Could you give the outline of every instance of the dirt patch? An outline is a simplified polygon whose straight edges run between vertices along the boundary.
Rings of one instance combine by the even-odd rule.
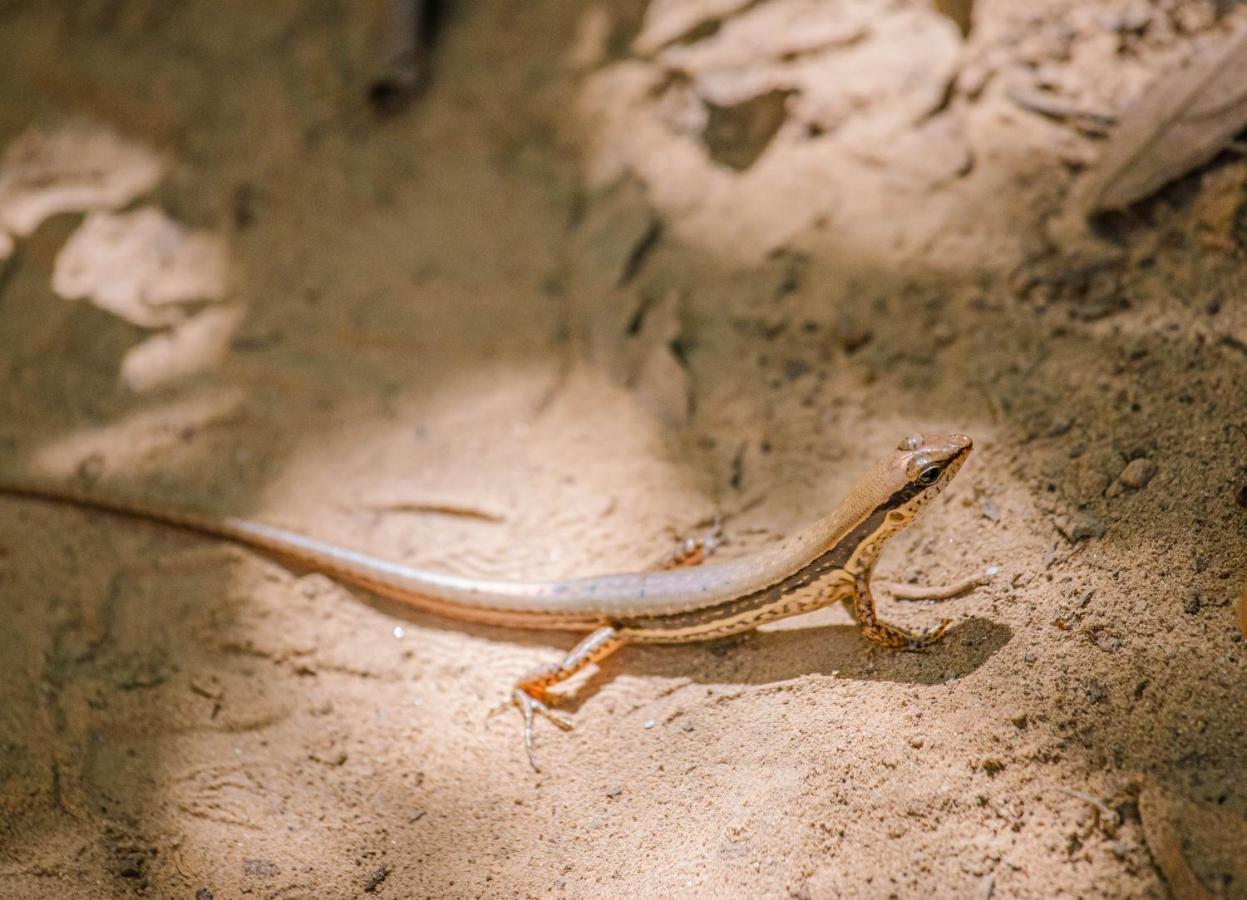
[[[31,179],[15,182],[39,219],[0,237],[0,464],[172,504],[254,517],[413,564],[471,575],[537,577],[642,569],[720,517],[724,559],[762,548],[829,510],[878,455],[915,430],[969,432],[977,450],[952,487],[884,557],[881,580],[949,583],[997,566],[992,583],[938,607],[884,600],[884,615],[914,627],[952,616],[946,640],[921,655],[876,650],[836,608],[718,644],[623,650],[567,702],[577,730],[540,729],[543,774],[529,770],[512,716],[484,716],[519,674],[559,656],[573,638],[460,625],[424,616],[215,541],[81,511],[4,498],[0,518],[0,896],[197,896],[1155,896],[1188,875],[1214,895],[1242,896],[1247,653],[1234,608],[1247,580],[1247,298],[1244,162],[1231,152],[1098,226],[1093,253],[1052,239],[1076,175],[1098,157],[1105,122],[1222,29],[1216,3],[977,3],[968,35],[926,3],[692,2],[450,5],[439,28],[425,94],[381,116],[369,103],[382,5],[163,3],[0,4],[0,145],[63,147],[47,134],[107,134],[108,153],[144,177],[92,179],[81,166],[42,207]],[[55,273],[100,223],[156,221],[122,277],[105,265],[75,297],[124,283],[129,316],[60,295]],[[215,269],[206,282],[158,264],[207,256]],[[193,291],[151,292],[172,272]]]

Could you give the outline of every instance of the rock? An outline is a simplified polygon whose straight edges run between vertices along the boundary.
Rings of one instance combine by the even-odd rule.
[[[1119,481],[1124,487],[1134,490],[1139,490],[1147,485],[1157,472],[1157,465],[1148,458],[1136,458],[1127,464],[1119,476]]]
[[[842,316],[836,323],[834,335],[837,342],[846,353],[852,353],[861,348],[871,340],[872,333],[850,317]]]
[[[1103,536],[1106,530],[1106,525],[1101,519],[1089,512],[1077,512],[1069,516],[1056,519],[1055,524],[1057,528],[1069,542],[1074,543],[1093,537],[1098,538]]]
[[[1104,685],[1098,680],[1093,678],[1088,680],[1084,687],[1086,699],[1091,703],[1096,704],[1103,703],[1108,697],[1108,692]]]
[[[1183,603],[1183,608],[1186,613],[1192,615],[1196,614],[1200,611],[1202,604],[1202,599],[1199,593],[1195,591],[1189,591]]]

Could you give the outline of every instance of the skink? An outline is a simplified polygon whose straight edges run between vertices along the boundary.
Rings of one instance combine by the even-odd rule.
[[[869,581],[884,544],[945,488],[972,450],[970,437],[953,435],[910,435],[867,472],[835,511],[775,547],[743,559],[658,571],[542,581],[483,580],[439,573],[397,564],[293,532],[244,519],[171,510],[133,500],[102,496],[64,486],[0,479],[0,493],[84,506],[168,524],[250,546],[434,614],[491,625],[591,632],[561,661],[519,680],[508,698],[523,714],[525,746],[534,769],[533,719],[539,713],[566,730],[572,723],[548,706],[549,690],[628,643],[683,643],[723,637],[841,601],[850,602],[864,637],[887,648],[914,649],[937,641],[949,622],[913,632],[878,619]]]

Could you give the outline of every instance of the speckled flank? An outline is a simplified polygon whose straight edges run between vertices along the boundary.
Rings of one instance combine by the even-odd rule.
[[[966,451],[952,455],[942,478],[929,488],[912,482],[904,484],[873,510],[828,550],[803,568],[758,591],[711,606],[663,616],[620,619],[614,623],[628,640],[636,642],[669,643],[716,638],[752,629],[767,622],[817,609],[855,596],[855,579],[865,584],[886,540],[909,524],[926,504],[940,493],[964,460]],[[873,601],[855,601],[855,609],[865,608],[873,624]]]

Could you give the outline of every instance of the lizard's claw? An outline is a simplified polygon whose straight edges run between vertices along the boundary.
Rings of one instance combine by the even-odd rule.
[[[545,703],[522,689],[516,688],[508,699],[498,706],[491,714],[510,705],[518,707],[524,718],[524,742],[529,761],[535,772],[541,771],[535,755],[533,736],[533,725],[535,714],[540,714],[564,731],[570,731],[574,727],[572,721],[564,715],[553,710]]]
[[[926,626],[913,635],[906,648],[910,650],[922,649],[939,640],[952,620],[944,619],[934,626]]]

